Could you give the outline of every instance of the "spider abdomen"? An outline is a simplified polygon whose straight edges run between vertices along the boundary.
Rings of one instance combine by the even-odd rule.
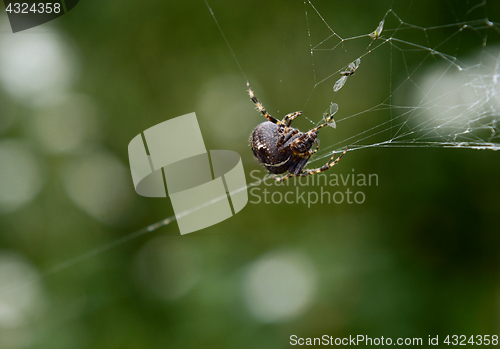
[[[293,154],[289,149],[285,149],[280,152],[278,149],[278,142],[280,138],[280,126],[269,121],[267,121],[258,125],[251,134],[250,141],[250,145],[255,156],[260,163],[270,172],[274,174],[282,174],[289,170],[294,160]]]

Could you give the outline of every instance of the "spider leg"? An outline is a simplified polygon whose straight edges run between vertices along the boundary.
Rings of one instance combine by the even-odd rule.
[[[319,139],[316,139],[316,146],[315,150],[311,151],[310,154],[311,156],[315,154],[319,149],[320,143]]]
[[[277,182],[282,182],[296,175],[293,175],[289,173],[290,174],[284,175],[286,176],[279,177],[275,175],[272,175],[272,178]]]
[[[257,108],[269,121],[279,125],[282,123],[277,119],[271,116],[266,110],[263,105],[259,102],[250,86],[249,82],[247,80],[247,87],[249,95],[253,103],[255,104]]]
[[[323,127],[327,126],[331,126],[330,125],[333,119],[333,115],[330,116],[326,118],[324,123],[308,131],[307,133],[311,133],[316,132]]]
[[[326,164],[321,167],[314,169],[307,170],[303,171],[299,174],[294,175],[294,174],[289,173],[286,175],[282,177],[278,177],[274,176],[273,177],[277,182],[281,182],[286,180],[291,177],[295,176],[299,177],[303,177],[319,173],[325,171],[329,169],[338,163],[339,161],[348,150],[348,146],[346,148],[340,156],[338,156],[334,161],[335,155],[335,153]]]
[[[295,137],[298,133],[300,131],[293,129],[292,130],[287,132],[286,127],[284,133],[280,138],[279,138],[276,146],[279,152],[288,147],[297,137]]]
[[[305,176],[316,174],[325,171],[329,169],[338,163],[338,162],[348,150],[348,146],[346,148],[340,156],[338,156],[334,161],[335,155],[335,153],[326,164],[316,169],[312,169],[306,170],[299,174],[298,176],[304,177]]]
[[[290,113],[286,115],[285,116],[281,122],[287,126],[290,126],[292,121],[297,117],[301,115],[302,115],[302,111],[295,111],[297,112]]]
[[[302,137],[302,138],[307,134],[302,134],[300,135],[298,130],[294,129],[291,130],[293,131],[286,132],[278,139],[277,146],[276,146],[279,152],[281,152],[289,147],[290,147],[290,145],[298,140]],[[316,145],[316,149],[312,151],[310,149],[305,157],[309,158],[314,154],[319,150],[319,139],[315,140]]]

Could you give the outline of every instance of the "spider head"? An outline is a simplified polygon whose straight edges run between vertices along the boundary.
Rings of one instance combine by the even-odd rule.
[[[300,155],[308,154],[311,148],[316,141],[317,143],[317,131],[311,131],[304,133],[293,142],[290,146],[291,149],[295,154]]]

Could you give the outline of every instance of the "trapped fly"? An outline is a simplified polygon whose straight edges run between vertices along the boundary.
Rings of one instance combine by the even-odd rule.
[[[385,20],[382,20],[379,24],[377,28],[371,33],[369,35],[373,40],[377,40],[380,36],[383,30],[383,28]]]
[[[330,107],[323,113],[323,117],[325,121],[328,125],[329,126],[333,128],[336,128],[336,124],[334,119],[333,118],[334,114],[338,111],[338,105],[335,103],[331,103]]]
[[[341,78],[337,80],[333,88],[333,91],[336,92],[341,89],[344,85],[347,79],[347,77],[353,75],[358,68],[359,68],[360,62],[360,58],[359,58],[355,60],[357,61],[352,62],[348,65],[347,70],[340,72]]]

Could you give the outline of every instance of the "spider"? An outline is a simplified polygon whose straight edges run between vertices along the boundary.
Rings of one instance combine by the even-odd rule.
[[[333,117],[332,113],[326,116],[324,123],[304,133],[290,126],[292,121],[297,117],[303,114],[300,110],[286,115],[281,121],[271,116],[257,99],[247,81],[247,87],[250,98],[257,108],[268,120],[259,124],[253,131],[250,137],[250,145],[255,156],[260,163],[271,173],[276,181],[283,181],[293,176],[303,177],[319,173],[329,169],[338,163],[338,162],[347,151],[348,147],[344,150],[342,154],[334,160],[335,153],[327,163],[320,167],[315,169],[304,169],[311,156],[317,152],[319,148],[319,139],[317,139],[318,131],[323,127],[331,124]],[[288,174],[281,177],[273,176],[276,174],[283,174],[288,171]],[[315,150],[310,150],[315,143],[316,145]]]

